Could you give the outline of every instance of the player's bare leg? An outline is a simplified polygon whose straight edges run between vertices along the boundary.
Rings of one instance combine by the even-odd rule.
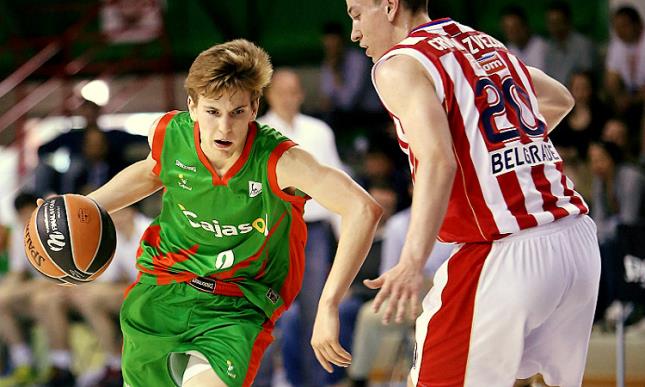
[[[192,356],[191,355],[182,384],[182,387],[225,387],[227,386],[220,378],[205,360]],[[191,372],[191,367],[200,367],[205,369],[191,376],[186,374]]]

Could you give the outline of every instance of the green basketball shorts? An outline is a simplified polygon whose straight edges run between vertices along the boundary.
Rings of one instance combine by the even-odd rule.
[[[130,290],[121,308],[120,321],[124,338],[122,362],[122,368],[125,385],[132,387],[173,387],[181,385],[182,376],[188,360],[187,352],[198,351],[209,363],[218,376],[229,386],[251,386],[265,349],[273,339],[271,332],[273,327],[262,311],[243,297],[224,296],[203,292],[183,283],[158,286],[138,283]]]

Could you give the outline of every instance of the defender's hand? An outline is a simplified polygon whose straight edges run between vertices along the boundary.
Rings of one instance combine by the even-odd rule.
[[[382,304],[389,298],[382,320],[384,324],[388,324],[395,313],[395,321],[399,323],[403,322],[406,310],[410,310],[410,318],[414,319],[418,316],[419,294],[423,285],[423,274],[421,269],[413,265],[401,261],[395,266],[374,280],[365,280],[364,283],[369,289],[380,289],[374,300],[373,305],[374,312],[378,312]],[[408,301],[410,305],[408,309]]]

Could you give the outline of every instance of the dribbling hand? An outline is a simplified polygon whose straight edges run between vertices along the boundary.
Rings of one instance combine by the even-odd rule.
[[[410,311],[410,318],[414,319],[418,316],[419,294],[423,285],[424,278],[421,269],[413,265],[404,262],[400,262],[390,269],[374,280],[364,280],[364,284],[371,289],[380,289],[374,300],[373,305],[374,312],[377,313],[385,301],[389,299],[382,320],[384,324],[388,325],[394,315],[396,323],[403,323],[406,310]]]
[[[338,307],[319,306],[313,329],[311,344],[317,359],[323,368],[329,373],[333,372],[332,364],[337,366],[347,368],[351,363],[351,355],[339,344],[339,320]]]

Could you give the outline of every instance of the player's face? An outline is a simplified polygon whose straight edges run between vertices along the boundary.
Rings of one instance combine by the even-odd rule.
[[[256,118],[259,103],[258,99],[252,100],[250,91],[232,91],[225,92],[218,98],[211,98],[201,95],[196,103],[189,96],[188,103],[191,118],[199,123],[201,144],[202,149],[208,155],[217,157],[221,156],[225,157],[242,152],[248,132],[248,124]]]
[[[367,56],[371,57],[373,61],[377,60],[394,44],[390,38],[389,28],[390,24],[387,13],[387,0],[346,0],[347,6],[347,11],[352,21],[352,28],[351,37],[352,41],[359,43],[361,47],[365,48]]]

